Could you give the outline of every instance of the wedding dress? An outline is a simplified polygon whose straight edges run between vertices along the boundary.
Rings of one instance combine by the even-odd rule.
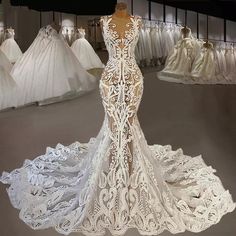
[[[205,43],[203,43],[199,52],[194,61],[192,65],[191,75],[193,80],[197,83],[214,83],[216,78],[216,68],[215,55],[214,51],[213,44],[209,42]]]
[[[158,78],[161,80],[165,80],[165,81],[181,83],[184,81],[188,81],[190,79],[190,75],[192,67],[192,64],[196,56],[200,46],[192,36],[189,28],[189,33],[179,41],[178,42],[170,52],[166,60],[165,66],[163,70],[157,73]]]
[[[58,34],[56,30],[52,26],[48,25],[40,30],[38,35],[30,47],[16,63],[13,68],[11,73],[17,84],[17,89],[16,93],[15,106],[20,106],[35,102],[45,103],[57,101],[89,91],[95,88],[96,84],[96,78],[87,72],[81,65],[69,47],[65,42],[61,34]]]
[[[13,29],[7,29],[6,32],[6,38],[3,42],[0,48],[5,54],[7,56],[11,63],[14,63],[22,56],[22,52],[20,48],[16,42],[14,38],[14,36],[15,34]]]
[[[11,68],[12,70],[12,65],[11,63],[3,52],[0,49],[0,110],[6,109],[7,108],[14,107],[13,96],[16,94],[14,93],[16,86],[16,84],[14,80],[10,74]]]
[[[14,104],[13,99],[15,94],[16,84],[14,80],[11,76],[10,73],[12,66],[12,65],[3,52],[0,49],[0,110],[6,109],[7,108],[14,107]]]
[[[174,38],[171,32],[171,29],[170,28],[166,26],[162,31],[162,39],[161,39],[163,43],[163,50],[164,54],[163,55],[165,59],[169,54],[170,52],[173,48],[175,44],[174,43]]]
[[[5,54],[5,52],[4,54],[0,48],[0,65],[4,71],[7,71],[5,72],[10,73],[12,69],[12,65],[11,63]]]
[[[233,46],[229,46],[231,47],[226,48],[225,54],[226,66],[226,77],[228,81],[232,81],[235,80],[236,68],[235,70],[236,66],[236,60],[235,58]]]
[[[85,30],[83,29],[78,29],[78,33],[79,37],[78,39],[74,41],[71,47],[72,50],[78,59],[81,65],[87,70],[100,68],[104,68],[104,66],[100,59],[90,44],[85,38]]]
[[[72,232],[81,232],[86,235],[104,235],[107,228],[113,235],[123,235],[128,228],[137,228],[141,235],[155,235],[167,230],[173,233],[178,233],[187,230],[199,232],[218,222],[223,215],[234,210],[235,205],[229,192],[224,189],[219,178],[214,174],[215,170],[210,166],[206,166],[201,156],[191,157],[184,155],[181,149],[173,151],[170,146],[148,145],[139,124],[137,113],[143,91],[143,77],[134,57],[134,50],[138,39],[141,22],[141,18],[137,16],[132,16],[126,26],[125,32],[120,32],[112,16],[103,16],[101,20],[104,38],[109,54],[109,58],[100,82],[100,91],[105,111],[105,119],[102,127],[97,137],[84,144],[76,142],[66,147],[60,144],[55,148],[47,148],[46,154],[38,157],[33,160],[26,160],[24,166],[9,173],[3,173],[1,180],[4,184],[9,184],[8,193],[14,207],[20,209],[20,218],[33,229],[41,229],[53,227],[62,234],[68,234]]]

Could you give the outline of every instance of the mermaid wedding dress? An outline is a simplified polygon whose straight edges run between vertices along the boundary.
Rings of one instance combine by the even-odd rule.
[[[219,178],[214,174],[215,170],[210,166],[206,166],[200,155],[194,158],[184,155],[181,149],[173,151],[170,146],[148,145],[139,124],[137,113],[143,90],[143,77],[134,57],[135,46],[138,40],[141,20],[138,16],[132,16],[126,26],[126,31],[120,34],[112,16],[103,16],[101,20],[104,38],[109,54],[109,58],[100,82],[100,91],[105,111],[105,119],[102,127],[97,137],[84,144],[76,142],[66,147],[60,144],[55,148],[47,148],[46,154],[38,157],[33,160],[26,160],[24,166],[9,173],[3,173],[1,180],[4,184],[9,184],[8,192],[12,205],[20,210],[20,218],[33,229],[42,229],[53,227],[62,234],[68,234],[72,232],[81,232],[86,235],[104,235],[107,228],[113,235],[123,235],[128,228],[135,228],[143,235],[156,235],[167,229],[174,234],[187,230],[195,232],[201,231],[218,222],[223,215],[234,210],[235,205],[229,192],[224,189]]]

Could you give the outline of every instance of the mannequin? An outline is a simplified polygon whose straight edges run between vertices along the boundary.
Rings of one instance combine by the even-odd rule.
[[[85,29],[81,26],[82,27],[78,28],[78,38],[84,38],[85,36]]]
[[[51,26],[51,27],[55,29],[57,32],[58,34],[60,32],[61,26],[54,21],[50,24]]]
[[[129,26],[126,24],[130,23],[130,19],[132,16],[128,13],[127,4],[123,2],[121,2],[116,4],[115,11],[112,15],[112,23],[116,24],[115,25],[115,31],[118,33],[119,37],[119,38],[123,38],[125,32]]]
[[[205,43],[204,41],[203,47],[208,48],[213,48],[213,44],[208,41],[207,39]]]
[[[189,28],[185,25],[181,30],[181,32],[183,36],[183,38],[185,38],[189,37],[190,29],[191,28]]]

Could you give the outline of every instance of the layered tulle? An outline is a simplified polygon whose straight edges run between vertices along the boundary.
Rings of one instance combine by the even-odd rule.
[[[12,70],[12,65],[11,63],[3,52],[0,49],[0,110],[14,106],[14,99],[16,85],[14,80],[10,74],[11,68]]]
[[[80,38],[76,40],[75,40],[72,45],[71,48],[74,53],[83,67],[84,68],[87,70],[100,68],[104,68],[104,66],[100,59],[88,41],[84,38]]]
[[[41,102],[50,99],[60,100],[71,94],[80,94],[94,89],[96,84],[96,78],[89,74],[82,67],[77,59],[71,50],[61,37],[50,25],[41,29],[38,35],[30,47],[16,63],[13,68],[11,73],[17,84],[17,91],[15,99],[15,106],[20,106],[34,102]]]
[[[14,39],[15,38],[8,38],[10,39],[6,39],[2,44],[0,48],[5,54],[10,61],[11,63],[15,63],[22,55],[22,52],[20,48]]]

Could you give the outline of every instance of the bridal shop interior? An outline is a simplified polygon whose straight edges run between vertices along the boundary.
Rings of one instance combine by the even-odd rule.
[[[129,236],[148,235],[159,235],[168,236],[178,233],[184,236],[198,235],[203,236],[236,236],[236,213],[235,209],[236,190],[236,1],[189,1],[137,0],[61,1],[1,0],[0,5],[0,183],[0,221],[0,236],[107,235],[125,235]],[[118,173],[109,176],[111,166],[126,155],[128,159],[128,178],[131,183],[126,189],[130,196],[118,197],[122,183],[126,181],[119,168],[112,170]],[[157,188],[151,187],[144,193],[140,191],[153,181],[150,169],[157,180]],[[106,192],[108,183],[117,178],[116,191]],[[118,31],[119,22],[123,23],[123,34]],[[121,17],[124,12],[128,12],[128,21]],[[146,184],[144,176],[150,176]],[[130,115],[125,121],[125,113]],[[143,178],[143,182],[139,182],[138,177]],[[109,202],[115,194],[117,198]],[[152,160],[152,151],[156,156]],[[116,144],[120,147],[116,152]],[[112,203],[117,207],[111,208]]]

